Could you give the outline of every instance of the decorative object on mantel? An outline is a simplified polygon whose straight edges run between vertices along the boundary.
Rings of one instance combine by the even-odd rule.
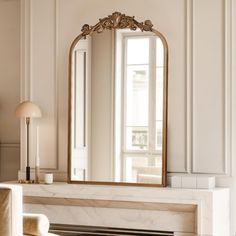
[[[52,184],[53,182],[53,173],[45,173],[44,178],[44,183],[47,184]]]
[[[210,189],[215,188],[215,176],[205,176],[196,175],[192,176],[171,176],[171,187],[176,188],[182,188],[199,189]]]
[[[30,175],[29,156],[29,131],[30,119],[32,118],[41,117],[42,115],[40,108],[35,104],[29,101],[24,101],[19,104],[18,105],[15,111],[15,115],[18,117],[23,118],[25,118],[27,130],[27,156],[26,175],[26,182],[29,181],[30,183]],[[37,163],[36,164],[37,166]]]

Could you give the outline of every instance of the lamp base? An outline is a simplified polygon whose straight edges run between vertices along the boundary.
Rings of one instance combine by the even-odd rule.
[[[39,181],[39,174],[40,170],[39,166],[36,166],[35,169],[35,183],[37,184],[41,183]]]
[[[34,180],[30,180],[28,181],[24,179],[19,179],[18,182],[20,184],[33,184],[36,182]]]
[[[28,166],[26,166],[26,181],[30,181],[30,167]]]

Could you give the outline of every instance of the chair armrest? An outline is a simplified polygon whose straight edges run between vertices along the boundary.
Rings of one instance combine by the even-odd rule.
[[[42,236],[48,235],[48,232],[50,224],[48,219],[47,216],[43,215],[44,214],[39,214],[23,213],[23,232],[25,235]]]

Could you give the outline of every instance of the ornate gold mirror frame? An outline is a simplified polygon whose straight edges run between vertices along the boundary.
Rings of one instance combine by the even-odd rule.
[[[167,86],[168,64],[168,47],[167,42],[164,36],[158,31],[153,28],[153,24],[150,20],[146,20],[143,22],[139,22],[134,19],[134,16],[127,16],[119,12],[115,12],[107,17],[100,19],[96,25],[92,26],[86,24],[81,28],[82,33],[77,36],[74,40],[70,48],[69,55],[69,101],[68,108],[69,106],[68,121],[68,183],[89,184],[112,185],[146,186],[150,186],[163,187],[167,185]],[[84,38],[88,35],[92,35],[94,32],[101,33],[105,30],[111,30],[114,29],[129,29],[133,31],[139,30],[153,33],[160,38],[163,44],[164,52],[163,77],[163,123],[162,128],[163,132],[162,141],[162,180],[161,184],[136,183],[116,182],[108,182],[86,181],[76,181],[71,179],[71,162],[72,154],[71,152],[72,138],[72,82],[73,84],[72,77],[73,72],[72,63],[73,50],[80,39]]]

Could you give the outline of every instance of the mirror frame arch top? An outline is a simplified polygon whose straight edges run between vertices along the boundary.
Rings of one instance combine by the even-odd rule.
[[[153,28],[153,24],[150,20],[146,20],[143,22],[139,22],[134,19],[134,16],[127,16],[119,12],[115,12],[107,17],[100,19],[98,23],[94,26],[90,26],[87,24],[83,25],[82,30],[81,28],[82,33],[77,36],[73,41],[70,47],[69,56],[69,77],[68,110],[68,169],[68,183],[75,184],[73,183],[82,184],[105,185],[139,186],[148,187],[163,187],[167,186],[167,113],[168,83],[168,47],[167,42],[165,38],[162,33]],[[101,33],[105,30],[111,30],[113,29],[129,29],[133,31],[139,30],[142,32],[151,32],[155,34],[162,42],[164,51],[163,76],[163,123],[162,128],[163,132],[162,141],[162,179],[161,184],[149,183],[106,182],[104,181],[93,181],[71,180],[71,165],[72,153],[71,151],[72,139],[72,88],[73,90],[72,83],[73,65],[72,61],[73,51],[80,39],[85,38],[89,35],[91,36],[94,32]]]

